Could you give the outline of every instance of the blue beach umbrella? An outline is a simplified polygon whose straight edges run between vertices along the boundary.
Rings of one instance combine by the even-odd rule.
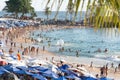
[[[4,72],[0,70],[0,75],[4,74],[6,72]]]
[[[69,79],[73,79],[80,78],[74,75],[75,74],[71,74],[65,77]]]
[[[3,68],[9,71],[12,71],[12,66],[13,68],[12,64],[10,64],[2,66]]]
[[[60,77],[56,79],[53,80],[68,80],[63,76]]]
[[[32,77],[35,78],[39,79],[40,80],[48,80],[46,78],[41,75],[37,74],[33,74]]]
[[[92,77],[80,76],[80,79],[83,80],[97,80],[97,79]]]
[[[102,80],[114,80],[106,77],[103,77],[99,79]]]
[[[58,78],[58,75],[50,70],[48,70],[42,73],[43,75],[43,76],[52,78],[56,79],[54,78]]]
[[[12,70],[12,72],[19,74],[26,74],[24,70],[21,70],[15,67],[13,67]]]
[[[61,72],[65,73],[69,75],[72,74],[72,71],[71,71],[67,69],[61,69]]]
[[[15,70],[14,73],[21,74],[26,74],[25,71],[21,70]]]
[[[40,71],[42,73],[50,69],[43,67],[37,67],[36,69]]]
[[[20,69],[21,70],[26,70],[28,69],[24,66],[17,66],[16,68]]]
[[[33,75],[33,73],[26,71],[24,72],[28,75]]]
[[[83,80],[87,80],[88,79],[89,80],[88,77],[84,76],[80,76],[80,79]]]
[[[60,67],[58,68],[61,69],[66,69],[70,68],[70,66],[66,64],[65,64]]]
[[[87,79],[85,80],[98,80],[95,78],[91,77],[87,77]]]
[[[2,67],[0,67],[0,74],[9,73],[9,71]]]
[[[3,68],[11,72],[19,74],[26,74],[24,70],[20,70],[19,68],[14,67],[11,65],[5,65],[7,66],[3,66]]]

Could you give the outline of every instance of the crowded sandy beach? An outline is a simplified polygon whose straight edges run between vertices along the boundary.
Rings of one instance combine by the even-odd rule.
[[[31,25],[27,26],[19,27],[15,27],[5,28],[4,31],[2,26],[1,29],[1,34],[0,38],[1,42],[0,55],[1,55],[0,64],[0,75],[1,80],[118,80],[120,79],[120,66],[118,63],[115,67],[114,63],[106,62],[107,61],[91,58],[81,58],[74,56],[67,56],[54,53],[47,51],[47,49],[48,47],[38,45],[34,45],[39,42],[30,37],[30,34],[34,31],[39,30],[44,32],[45,31],[51,31],[63,29],[78,28],[85,27],[83,26],[78,26],[58,25],[41,25],[37,26]],[[8,76],[6,76],[4,75],[8,74]]]
[[[1,0],[0,3],[0,80],[120,80],[120,22],[120,5],[119,0]]]

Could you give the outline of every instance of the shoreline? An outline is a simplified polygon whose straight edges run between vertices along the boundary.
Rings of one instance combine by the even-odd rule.
[[[72,26],[60,26],[62,27],[54,25],[49,25],[49,27],[46,25],[42,25],[42,28],[41,26],[37,27],[34,27],[32,26],[28,28],[28,27],[21,29],[22,31],[21,33],[20,31],[19,37],[18,37],[12,40],[17,43],[16,47],[17,45],[16,53],[17,51],[20,47],[19,43],[20,44],[22,43],[24,47],[30,45],[28,46],[33,46],[34,42],[33,40],[33,43],[29,37],[29,35],[31,32],[39,29],[39,30],[43,31],[46,30],[44,31],[55,30],[65,29],[74,28],[80,28],[82,27],[78,27],[74,26],[76,27]],[[45,59],[47,55],[48,58],[50,58],[49,61],[54,55],[55,59],[59,60],[58,59],[60,60],[60,58],[64,59],[64,60],[69,62],[67,63],[76,64],[80,64],[78,63],[85,65],[85,68],[94,75],[96,75],[97,72],[97,74],[101,73],[99,71],[100,67],[104,66],[100,64],[97,68],[96,63],[100,62],[99,61],[99,60],[95,62],[94,61],[94,66],[92,67],[93,68],[89,67],[91,61],[87,63],[87,59],[90,59],[88,58],[84,59],[86,58],[80,59],[75,57],[63,56],[58,58],[59,55],[57,55],[54,53],[52,53],[48,51],[42,51],[42,49],[40,49],[39,52],[40,53],[42,54],[38,54],[41,56],[38,56],[38,58],[41,57]],[[113,78],[116,80],[118,80],[120,78],[119,73],[119,72],[114,74],[113,69],[111,69],[109,73],[110,73],[108,76],[108,77]],[[16,33],[17,34],[16,30],[21,28],[17,28],[18,29],[13,29],[12,32],[13,32],[12,34]],[[106,63],[104,65],[108,63],[106,61]],[[36,56],[37,55],[33,56],[36,57]],[[72,60],[75,59],[77,60]],[[19,48],[18,46],[19,44]],[[91,60],[93,61],[95,60]],[[19,30],[18,31],[19,33]],[[9,46],[10,48],[10,45]]]

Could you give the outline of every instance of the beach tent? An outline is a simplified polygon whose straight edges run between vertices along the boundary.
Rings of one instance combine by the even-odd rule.
[[[99,79],[102,80],[114,80],[106,77],[103,77]]]
[[[56,79],[53,80],[68,80],[63,76],[60,77]]]

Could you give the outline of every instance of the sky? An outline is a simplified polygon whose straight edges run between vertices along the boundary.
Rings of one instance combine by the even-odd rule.
[[[47,2],[47,0],[32,0],[32,6],[34,7],[35,11],[44,11],[45,9],[45,5]],[[65,4],[69,1],[68,0],[64,0],[64,1],[60,9],[60,11],[66,11],[66,5],[68,4]],[[9,1],[7,0],[0,0],[0,11],[2,11],[2,10],[5,6],[5,4],[6,6],[5,1]],[[54,5],[53,9],[51,10],[56,11],[57,9],[56,5],[57,7],[57,5],[58,4]],[[83,12],[85,9],[84,7]]]

